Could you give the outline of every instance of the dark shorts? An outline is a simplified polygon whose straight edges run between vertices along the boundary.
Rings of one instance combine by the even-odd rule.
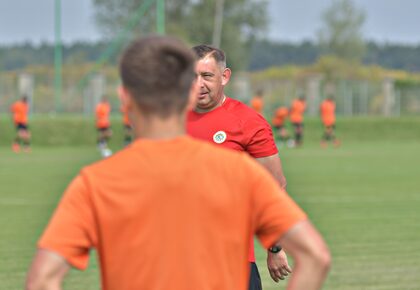
[[[327,129],[333,129],[334,131],[335,127],[335,124],[327,126],[323,126]]]
[[[100,127],[102,128],[98,128],[96,129],[100,132],[105,132],[111,129],[109,128],[111,127]]]
[[[131,125],[128,125],[124,124],[124,128],[127,130],[131,130],[132,129]]]
[[[273,127],[277,130],[282,130],[280,129],[284,128],[284,125],[278,125]]]
[[[249,290],[262,290],[262,285],[260,275],[257,267],[255,263],[254,262],[250,262],[250,273],[249,286]]]
[[[19,130],[28,130],[28,125],[26,124],[21,123],[17,123],[16,125],[16,129]]]
[[[292,123],[292,124],[296,129],[299,128],[303,128],[304,127],[303,123]]]

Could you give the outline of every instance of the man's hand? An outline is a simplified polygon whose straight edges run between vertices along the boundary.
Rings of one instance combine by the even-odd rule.
[[[279,280],[284,280],[287,275],[292,272],[292,269],[289,267],[286,253],[282,249],[280,252],[276,253],[272,253],[268,250],[267,260],[267,264],[270,275],[275,282],[279,282]]]

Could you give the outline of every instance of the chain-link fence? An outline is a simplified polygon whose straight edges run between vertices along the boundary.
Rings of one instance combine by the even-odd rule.
[[[54,89],[54,76],[47,74],[39,74],[33,75],[25,73],[9,73],[5,74],[0,74],[0,113],[8,112],[11,104],[22,96],[28,96],[30,103],[31,113],[40,114],[56,114],[67,113],[91,115],[93,113],[95,106],[105,94],[108,98],[115,112],[119,111],[119,102],[117,94],[117,87],[119,83],[116,78],[101,74],[94,74],[86,78],[85,81],[81,82],[79,76],[72,78],[63,78],[61,95],[57,96]]]
[[[362,80],[344,80],[326,81],[320,76],[314,75],[296,79],[274,79],[255,82],[247,73],[236,73],[233,77],[227,89],[229,96],[248,102],[256,90],[261,88],[264,92],[265,113],[268,117],[278,106],[289,106],[294,98],[300,95],[305,95],[307,99],[307,115],[317,115],[320,102],[328,95],[334,95],[336,100],[337,114],[346,116],[371,115],[397,116],[420,113],[420,86],[400,87],[389,79],[374,82]],[[95,106],[102,96],[106,95],[110,101],[114,112],[119,112],[119,102],[116,90],[119,83],[115,69],[113,73],[93,74],[80,81],[81,73],[69,74],[63,78],[61,96],[57,97],[54,90],[54,77],[51,72],[34,74],[9,72],[0,74],[0,113],[8,112],[10,105],[22,95],[28,96],[31,104],[31,113],[40,114],[70,113],[77,114],[92,115]]]
[[[278,106],[290,106],[292,100],[301,95],[305,95],[307,103],[307,109],[306,113],[313,116],[319,114],[319,105],[326,96],[333,95],[336,101],[336,109],[337,115],[345,116],[376,115],[395,117],[406,115],[420,114],[420,86],[400,87],[391,79],[385,79],[381,81],[351,80],[344,80],[326,81],[320,76],[309,76],[309,77],[298,79],[277,79],[279,80],[254,81],[250,77],[250,83],[248,93],[243,99],[247,101],[251,98],[253,93],[257,90],[264,90],[265,110],[265,115],[271,115]],[[241,76],[241,83],[249,83],[244,81],[244,76]]]

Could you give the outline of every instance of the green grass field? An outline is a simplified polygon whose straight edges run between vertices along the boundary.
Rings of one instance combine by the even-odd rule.
[[[399,290],[420,289],[420,140],[416,138],[391,138],[390,132],[381,134],[384,138],[349,138],[357,133],[343,133],[343,147],[336,149],[321,149],[314,137],[301,149],[279,149],[288,183],[288,191],[307,212],[313,222],[323,234],[331,250],[333,258],[332,269],[324,289],[339,290],[380,289]],[[35,249],[36,242],[67,184],[83,165],[100,158],[94,146],[60,147],[35,145],[31,154],[14,154],[4,142],[0,149],[0,290],[22,289],[26,272]],[[97,264],[93,256],[89,269],[84,272],[72,271],[64,289],[99,289]],[[273,283],[266,270],[264,250],[257,248],[257,256],[265,290],[285,289],[285,282]],[[375,132],[371,131],[359,133],[369,136]],[[343,123],[342,129],[348,124]]]

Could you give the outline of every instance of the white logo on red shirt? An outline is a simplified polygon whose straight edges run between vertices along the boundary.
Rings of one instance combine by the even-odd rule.
[[[213,136],[213,141],[218,144],[219,144],[223,143],[226,139],[227,136],[225,132],[223,131],[220,131],[216,132]]]

